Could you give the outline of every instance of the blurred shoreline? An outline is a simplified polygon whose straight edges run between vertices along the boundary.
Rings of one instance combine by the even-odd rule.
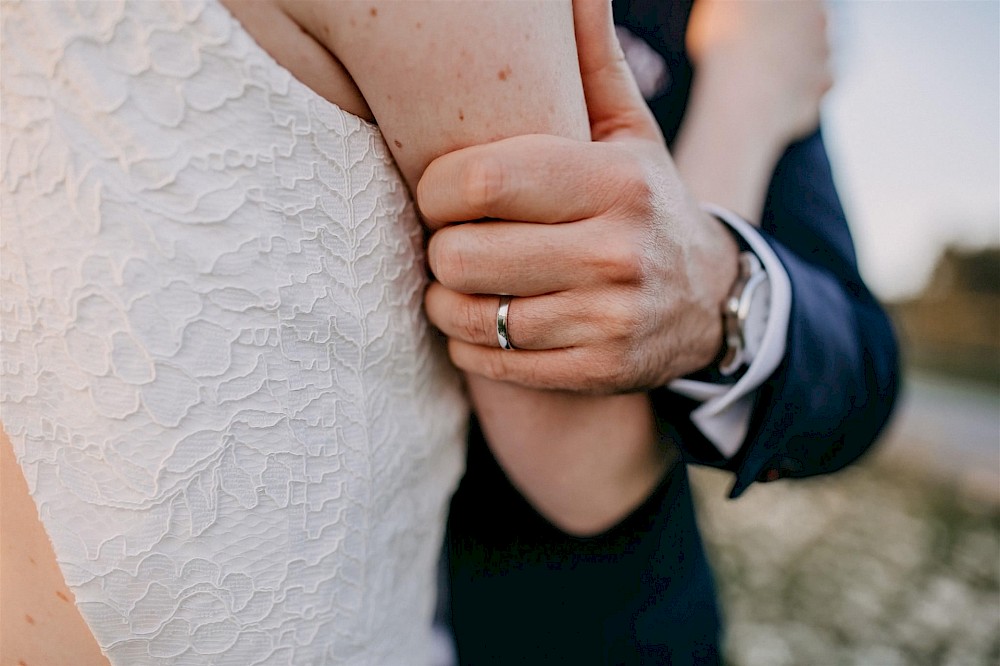
[[[900,466],[929,475],[941,481],[955,483],[959,489],[977,500],[1000,507],[1000,385],[918,370],[913,370],[906,375],[899,403],[893,418],[872,456],[894,466]]]
[[[887,458],[894,465],[909,465],[944,481],[954,481],[962,490],[992,504],[1000,506],[1000,247],[969,249],[950,247],[941,254],[929,283],[919,296],[887,305],[900,336],[906,367],[897,411],[874,455]]]
[[[731,476],[706,468],[690,469],[700,523],[717,578],[726,629],[724,648],[727,666],[795,666],[802,664],[861,666],[993,666],[1000,663],[1000,392],[994,385],[916,371],[909,375],[893,422],[873,450],[851,467],[831,475],[754,485],[739,500],[727,500]]]

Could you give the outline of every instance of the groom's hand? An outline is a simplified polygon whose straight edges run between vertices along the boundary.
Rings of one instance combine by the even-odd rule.
[[[582,142],[542,135],[518,137],[457,151],[438,158],[426,170],[417,189],[418,206],[434,232],[427,253],[436,280],[426,292],[427,315],[448,337],[452,362],[467,372],[531,387],[593,392],[612,392],[651,388],[709,365],[719,354],[722,342],[721,304],[735,278],[737,247],[721,223],[702,213],[680,181],[657,126],[636,87],[612,30],[609,2],[575,2],[574,8],[581,69],[594,142]],[[497,334],[498,294],[512,295],[506,330],[514,351],[500,349]]]

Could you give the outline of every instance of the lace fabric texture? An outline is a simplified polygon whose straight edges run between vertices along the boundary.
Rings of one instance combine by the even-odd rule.
[[[407,191],[376,128],[328,103],[276,65],[222,7],[212,2],[5,2],[2,6],[2,293],[2,419],[80,611],[113,664],[419,664],[429,659],[437,561],[448,500],[461,472],[467,408],[459,382],[420,310],[425,281],[420,227]]]

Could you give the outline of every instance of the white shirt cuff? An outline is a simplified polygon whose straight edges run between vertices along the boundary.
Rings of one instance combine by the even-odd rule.
[[[730,458],[738,451],[748,432],[753,403],[753,393],[774,371],[784,358],[792,297],[791,286],[788,275],[775,253],[752,225],[726,209],[710,204],[703,204],[703,209],[725,223],[743,239],[760,260],[769,278],[771,289],[771,305],[760,350],[743,375],[734,385],[718,384],[678,378],[667,385],[670,390],[704,403],[690,413],[692,422],[723,456]]]

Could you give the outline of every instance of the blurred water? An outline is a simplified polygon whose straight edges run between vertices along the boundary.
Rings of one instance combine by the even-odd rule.
[[[894,459],[905,458],[912,464],[926,467],[930,471],[961,482],[979,485],[978,491],[993,495],[995,501],[1000,501],[1000,387],[927,373],[913,372],[908,375],[896,415],[883,441],[881,454]]]

